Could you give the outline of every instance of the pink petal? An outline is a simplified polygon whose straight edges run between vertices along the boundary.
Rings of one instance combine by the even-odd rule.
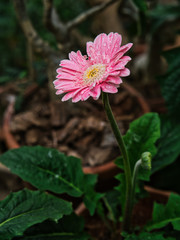
[[[59,91],[56,91],[57,96],[58,95],[63,93],[65,92],[61,89],[57,90]]]
[[[117,84],[117,85],[122,83],[122,79],[118,76],[114,77],[116,76],[110,76],[108,77],[106,82],[110,83]]]
[[[133,44],[131,43],[125,45],[121,47],[120,47],[119,51],[111,58],[111,62],[115,64],[116,63],[121,60],[121,59],[125,52],[126,52],[131,48]]]
[[[75,82],[77,81],[72,81],[61,79],[59,79],[53,82],[56,89],[60,89],[61,87],[61,89],[66,86],[71,89],[73,88],[77,88],[80,86]]]
[[[128,56],[124,56],[121,58],[121,62],[124,62],[122,63],[127,64],[131,59],[132,58]]]
[[[84,101],[84,98],[83,100],[82,96],[84,92],[84,89],[81,89],[78,91],[77,92],[72,98],[72,102],[76,103],[77,102],[81,100]]]
[[[118,51],[123,52],[123,54],[129,50],[133,45],[133,43],[129,43],[125,45],[119,48],[121,49]]]
[[[65,95],[62,99],[62,101],[66,101],[73,97],[74,93],[74,90],[73,92],[70,92]]]
[[[73,90],[66,94],[62,99],[62,101],[66,101],[69,100],[69,99],[74,97],[80,90],[80,89],[76,90]]]
[[[87,42],[86,44],[86,48],[88,56],[90,57],[94,57],[94,53],[95,53],[93,45],[94,45],[93,42]]]
[[[72,50],[69,54],[69,58],[72,62],[73,61],[77,63],[77,54],[73,51]]]
[[[116,93],[118,91],[117,88],[117,87],[107,83],[103,83],[102,85],[101,83],[101,88],[103,92],[112,93]]]
[[[130,74],[130,70],[126,68],[124,68],[124,69],[120,71],[120,76],[125,77],[125,76],[129,76]]]
[[[93,89],[90,90],[90,94],[96,101],[98,99],[101,93],[101,90],[100,85],[96,85]]]
[[[81,94],[81,100],[83,101],[87,100],[90,96],[90,92],[88,88],[82,93]]]
[[[109,53],[112,58],[118,51],[121,45],[122,39],[121,35],[117,33],[112,33],[112,32],[108,34],[109,50],[108,55]]]
[[[124,68],[124,66],[132,59],[128,56],[124,56],[120,58],[122,59],[118,60],[120,61],[118,62],[114,65],[112,66],[113,70],[119,70],[123,68]]]
[[[83,56],[80,51],[76,51],[78,52],[76,54],[73,50],[69,55],[69,59],[74,62],[80,65],[86,65],[87,63],[86,56]]]
[[[109,62],[118,58],[119,59],[122,57],[125,52],[129,50],[129,48],[133,45],[130,43],[125,45],[121,47],[120,47],[122,39],[121,35],[117,33],[111,33],[107,35],[105,34],[101,34],[96,37],[93,44],[93,42],[88,42],[87,45],[87,52],[90,59],[93,63],[109,63]]]
[[[59,78],[69,80],[74,80],[75,79],[75,75],[70,74],[66,72],[64,72],[62,71],[61,73],[56,76],[56,78]]]
[[[60,66],[68,69],[77,71],[81,72],[81,66],[79,65],[73,61],[69,60],[62,60]]]
[[[59,79],[57,79],[53,81],[54,86],[57,86],[59,83]]]
[[[121,76],[128,76],[130,72],[125,66],[131,59],[129,56],[123,56],[125,52],[129,50],[132,45],[131,43],[121,46],[121,42],[122,38],[120,34],[116,33],[109,33],[108,35],[103,33],[99,35],[95,38],[94,42],[87,42],[87,52],[89,59],[85,56],[82,55],[80,51],[74,52],[72,51],[69,55],[69,60],[67,59],[61,61],[60,66],[57,70],[57,79],[53,82],[55,87],[57,90],[56,94],[66,93],[66,95],[62,98],[62,102],[72,98],[72,102],[85,101],[91,96],[95,99],[98,99],[101,93],[101,90],[105,92],[114,93],[118,91],[117,89],[122,82]],[[97,78],[91,79],[93,80],[92,84],[86,84],[83,76],[86,70],[95,64],[105,64],[105,72],[102,72],[102,76],[99,74]]]
[[[72,98],[72,102],[75,103],[81,100],[81,97],[78,93],[76,96]]]
[[[71,81],[70,83],[66,81],[58,81],[60,82],[56,83],[55,88],[58,89],[62,88],[64,85],[68,85],[72,86],[72,85]],[[73,85],[74,85],[74,84],[73,83]]]

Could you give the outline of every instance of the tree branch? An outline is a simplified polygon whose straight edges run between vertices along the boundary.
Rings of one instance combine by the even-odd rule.
[[[53,0],[43,0],[44,8],[44,21],[45,25],[54,35],[57,41],[57,42],[62,43],[66,41],[67,41],[67,28],[60,20],[56,11],[56,10],[53,5]]]
[[[69,32],[69,30],[70,30],[84,21],[91,16],[92,16],[100,12],[105,9],[109,6],[116,2],[120,1],[118,0],[110,0],[105,2],[104,2],[101,4],[97,6],[95,6],[88,10],[82,13],[74,19],[70,21],[66,24],[66,26]]]
[[[25,5],[24,0],[13,0],[14,5],[17,16],[19,20],[19,22],[26,37],[31,44],[32,42],[32,45],[35,51],[44,56],[48,56],[52,54],[54,54],[55,51],[50,47],[48,43],[43,40],[38,34],[32,25],[32,24],[28,16]]]

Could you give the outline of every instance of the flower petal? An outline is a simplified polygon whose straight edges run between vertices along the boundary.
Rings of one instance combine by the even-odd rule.
[[[103,92],[111,93],[115,93],[119,90],[117,90],[117,86],[111,85],[113,84],[104,83],[102,85],[101,83],[101,88]]]
[[[111,62],[115,64],[120,61],[125,52],[126,52],[131,48],[133,44],[131,43],[125,45],[121,47],[120,48],[118,52],[116,52],[116,54],[111,58]]]
[[[128,68],[124,68],[124,69],[120,71],[120,76],[125,77],[130,75],[130,70]]]
[[[68,69],[73,70],[80,72],[81,72],[81,66],[73,61],[69,60],[62,60],[60,66]]]
[[[117,85],[122,83],[122,79],[118,76],[110,76],[108,77],[106,82],[109,83],[117,84]]]
[[[86,56],[83,56],[80,51],[77,51],[77,53],[73,51],[69,54],[69,59],[74,62],[80,65],[86,65],[87,63]]]
[[[101,92],[101,88],[100,85],[96,85],[93,89],[90,90],[90,94],[96,101],[100,96]]]
[[[81,89],[78,89],[71,91],[66,94],[62,99],[62,101],[66,101],[70,99],[71,98],[73,98],[80,90],[81,92]]]
[[[69,60],[67,59],[61,61],[60,66],[57,70],[57,79],[53,82],[55,87],[57,90],[56,94],[67,93],[62,99],[62,101],[66,101],[72,97],[72,102],[85,101],[91,96],[95,99],[98,99],[102,91],[110,93],[115,93],[118,91],[117,89],[122,82],[122,80],[120,77],[128,76],[130,72],[125,66],[131,59],[129,56],[123,56],[125,52],[129,50],[132,45],[131,43],[121,46],[122,38],[120,34],[116,33],[109,33],[108,35],[103,33],[99,35],[95,38],[94,42],[87,42],[87,48],[88,60],[87,56],[83,56],[80,51],[74,52],[73,50],[69,55]]]

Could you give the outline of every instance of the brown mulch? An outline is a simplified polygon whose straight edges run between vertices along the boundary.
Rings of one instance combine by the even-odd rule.
[[[12,119],[10,128],[19,145],[28,145],[30,146],[39,145],[56,148],[66,154],[80,157],[84,166],[91,166],[100,165],[113,159],[119,155],[119,150],[106,118],[103,108],[101,100],[95,101],[92,99],[74,104],[71,101],[62,103],[60,99],[52,104],[49,100],[49,95],[47,86],[38,88],[32,84],[29,83],[30,89],[27,87],[28,97],[24,98],[23,104],[19,111],[15,111]],[[130,122],[143,114],[143,112],[136,98],[132,96],[122,86],[117,94],[109,94],[111,105],[119,126],[123,135],[127,131]],[[22,89],[17,84],[11,83],[0,88],[0,155],[7,150],[1,129],[3,121],[3,113],[7,109],[8,103],[8,99],[14,96],[18,96]],[[157,86],[135,86],[147,98],[152,111],[164,112],[164,103],[161,98]],[[0,198],[2,199],[11,191],[15,191],[22,187],[22,183],[12,174],[8,172],[0,165],[1,176],[2,176],[0,187]],[[101,188],[113,185],[109,181],[100,186]]]
[[[81,158],[84,166],[93,166],[101,164],[113,159],[119,155],[119,151],[114,137],[111,131],[109,124],[106,119],[101,100],[95,101],[91,99],[85,102],[81,102],[74,104],[69,101],[69,102],[62,103],[60,100],[56,102],[50,103],[48,95],[47,88],[40,88],[35,94],[26,99],[23,107],[23,111],[15,114],[12,119],[10,128],[16,139],[19,144],[31,146],[38,145],[55,148],[63,152],[68,155],[72,155]],[[125,90],[121,89],[119,93],[114,95],[110,95],[110,100],[112,108],[122,133],[123,135],[128,128],[130,122],[143,114],[143,113],[136,98],[132,96]]]

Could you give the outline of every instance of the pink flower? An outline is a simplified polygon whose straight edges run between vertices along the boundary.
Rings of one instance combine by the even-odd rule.
[[[87,53],[88,57],[82,55],[80,51],[74,52],[72,51],[69,55],[69,60],[62,60],[60,64],[61,67],[57,69],[57,78],[54,82],[55,87],[57,90],[56,94],[66,93],[66,95],[62,98],[62,102],[72,98],[72,102],[84,101],[88,99],[91,95],[95,100],[99,98],[101,91],[109,93],[115,93],[118,91],[117,89],[122,82],[122,79],[119,77],[124,77],[129,75],[130,73],[129,69],[125,68],[125,65],[132,59],[128,56],[123,56],[131,47],[133,43],[129,43],[121,47],[121,35],[117,33],[109,33],[108,35],[104,34],[99,35],[95,38],[94,42],[87,42]]]

